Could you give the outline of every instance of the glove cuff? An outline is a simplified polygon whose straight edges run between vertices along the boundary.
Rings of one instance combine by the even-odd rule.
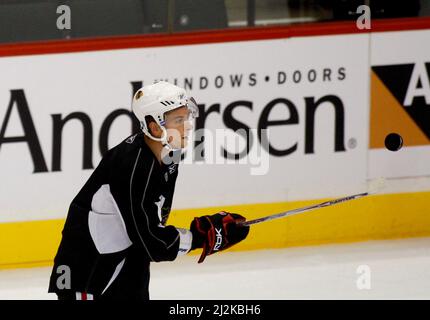
[[[202,248],[204,244],[204,242],[206,238],[207,237],[206,232],[201,225],[201,220],[198,218],[193,218],[195,219],[191,222],[190,229],[190,230],[192,234],[192,241],[191,250],[193,250],[197,248]]]

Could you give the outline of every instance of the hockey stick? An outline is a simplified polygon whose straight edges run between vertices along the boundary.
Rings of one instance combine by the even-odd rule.
[[[374,184],[369,187],[369,191],[340,198],[323,202],[318,204],[290,210],[283,212],[263,217],[247,221],[237,223],[243,226],[247,226],[276,219],[301,213],[333,205],[352,200],[358,199],[366,196],[371,195],[379,191],[383,186],[386,181],[382,178],[373,181],[369,184]]]

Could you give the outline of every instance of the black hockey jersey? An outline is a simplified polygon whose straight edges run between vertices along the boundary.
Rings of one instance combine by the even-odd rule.
[[[187,253],[191,246],[192,237],[188,230],[179,229],[165,225],[170,212],[178,170],[178,161],[169,164],[159,163],[152,151],[145,143],[143,132],[129,137],[106,153],[86,183],[71,203],[62,234],[62,239],[55,259],[50,281],[49,292],[64,293],[82,292],[98,298],[148,299],[149,267],[151,261],[172,261],[180,254]],[[66,278],[65,270],[70,272],[69,283]]]

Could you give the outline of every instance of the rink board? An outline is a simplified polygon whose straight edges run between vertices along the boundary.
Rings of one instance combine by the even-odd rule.
[[[262,249],[361,241],[383,239],[426,236],[430,236],[430,192],[419,192],[415,193],[378,195],[286,218],[268,222],[253,226],[248,237],[245,241],[230,249],[228,251]],[[8,223],[0,224],[0,242],[2,246],[0,250],[0,268],[12,268],[51,265],[59,243],[64,220],[52,220]],[[191,219],[196,215],[210,214],[223,209],[241,213],[249,219],[320,202],[315,200],[286,203],[244,205],[173,211],[168,223],[180,227],[187,227]]]

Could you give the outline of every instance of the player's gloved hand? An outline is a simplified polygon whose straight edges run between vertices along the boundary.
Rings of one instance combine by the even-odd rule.
[[[203,248],[203,251],[199,259],[198,263],[202,263],[206,256],[228,248],[245,239],[249,232],[249,226],[240,226],[235,223],[239,221],[245,221],[245,218],[239,214],[226,212],[223,211],[210,216],[195,217],[191,224],[190,229],[193,235],[192,249]]]

